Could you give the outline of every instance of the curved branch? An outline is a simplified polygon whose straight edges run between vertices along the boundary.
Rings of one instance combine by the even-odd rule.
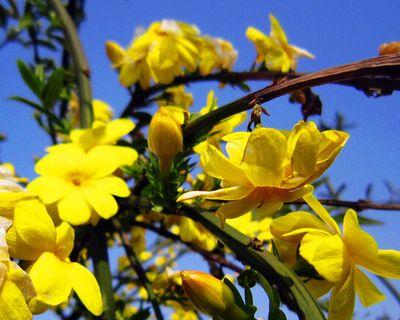
[[[196,136],[205,134],[216,124],[222,120],[237,113],[245,111],[252,107],[251,101],[257,100],[262,103],[284,95],[294,91],[322,85],[330,83],[338,83],[355,81],[361,78],[370,77],[396,79],[400,78],[400,55],[387,55],[327,69],[318,72],[302,75],[293,79],[286,80],[276,84],[273,84],[243,97],[194,120],[184,130],[185,142],[191,141]]]
[[[335,199],[319,199],[320,203],[328,206],[343,207],[350,208],[358,211],[369,210],[369,209],[389,211],[400,211],[400,204],[393,203],[383,204],[361,199],[357,201],[333,200]],[[298,200],[290,203],[291,204],[306,204],[306,202],[302,200]]]
[[[78,85],[78,93],[80,108],[80,123],[82,128],[87,128],[91,126],[93,120],[92,101],[92,96],[90,80],[90,73],[88,63],[81,43],[76,30],[74,23],[64,6],[60,0],[49,0],[52,6],[57,15],[60,20],[67,46],[71,54],[75,69]]]

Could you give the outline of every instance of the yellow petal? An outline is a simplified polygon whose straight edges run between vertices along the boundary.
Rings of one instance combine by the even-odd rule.
[[[81,190],[76,189],[59,201],[57,206],[59,213],[61,219],[73,225],[78,225],[87,223],[90,219],[91,213],[90,209],[85,199]]]
[[[56,239],[56,249],[55,253],[60,259],[64,260],[69,257],[70,254],[74,246],[74,236],[75,238],[74,230],[68,223],[62,222],[56,229],[57,238]]]
[[[46,204],[50,204],[56,202],[70,192],[73,186],[73,185],[63,178],[54,176],[49,177],[45,176],[41,176],[32,181],[28,186],[28,190],[32,192],[37,193],[42,201]]]
[[[0,293],[0,320],[28,320],[32,319],[32,315],[25,301],[25,299],[19,288],[11,281],[5,281],[1,288]]]
[[[283,205],[283,203],[281,202],[270,202],[266,201],[261,205],[257,206],[252,209],[253,212],[258,216],[263,217],[267,217],[271,216],[281,209]]]
[[[370,261],[363,260],[360,264],[366,268],[371,272],[378,275],[389,278],[400,279],[400,251],[392,250],[378,250],[378,256],[376,260]]]
[[[299,243],[304,234],[300,234],[292,236],[286,236],[289,232],[300,229],[313,229],[327,231],[325,224],[319,219],[311,213],[304,211],[298,211],[296,212],[292,212],[285,215],[277,218],[272,221],[270,228],[271,232],[274,236],[291,242]]]
[[[341,234],[340,230],[337,224],[334,220],[330,215],[328,211],[324,208],[315,196],[311,193],[306,195],[303,198],[306,202],[323,221],[327,224],[329,231],[333,234]]]
[[[138,154],[136,150],[130,147],[113,145],[103,145],[100,147],[104,150],[108,150],[108,152],[114,153],[119,158],[119,162],[120,162],[119,166],[127,165],[131,165],[137,160],[138,156]]]
[[[225,157],[218,149],[211,145],[210,145],[206,152],[202,153],[200,159],[201,165],[206,173],[216,178],[229,181],[241,185],[251,185],[243,170],[238,166]]]
[[[308,122],[300,121],[292,130],[288,139],[288,153],[291,160],[292,166],[295,171],[296,172],[303,176],[307,176],[313,173],[316,165],[320,142],[320,133],[315,123],[313,122]]]
[[[244,153],[250,134],[249,132],[236,132],[223,136],[222,139],[223,141],[227,142],[226,146],[226,150],[228,154],[230,160],[239,166],[242,161]]]
[[[377,259],[378,255],[378,246],[376,242],[373,237],[366,232],[361,229],[358,222],[357,214],[354,210],[350,209],[346,213],[343,222],[343,239],[346,244],[347,248],[353,259],[355,259],[357,263],[361,263],[362,260],[373,261]]]
[[[81,265],[77,263],[66,263],[67,267],[68,275],[70,281],[73,289],[87,309],[96,316],[98,316],[103,312],[103,308],[102,299],[99,286],[95,278],[91,272],[87,269]]]
[[[115,42],[111,41],[107,41],[106,44],[106,52],[108,57],[113,65],[114,69],[115,68],[119,67],[122,63],[126,55],[126,51],[118,44]]]
[[[300,255],[311,264],[324,279],[333,282],[338,282],[348,273],[349,267],[349,259],[346,247],[339,235],[330,236],[318,234],[308,233],[301,239],[300,251]]]
[[[91,149],[87,154],[85,161],[85,168],[88,172],[92,171],[94,179],[102,178],[111,174],[121,166],[121,160],[118,153],[110,153],[110,150],[108,146],[100,145]]]
[[[276,39],[283,45],[288,43],[288,41],[285,32],[281,26],[278,20],[271,14],[270,13],[269,17],[271,25],[271,37]]]
[[[27,258],[31,258],[29,251],[32,249],[43,251],[53,251],[55,247],[56,237],[55,227],[44,205],[37,200],[25,200],[19,202],[16,206],[15,211],[13,228],[16,230],[18,240],[17,247],[19,246],[18,254],[24,255],[24,251],[29,254],[25,257],[18,257],[18,258],[27,260]],[[10,246],[10,251],[13,251]]]
[[[44,252],[37,261],[33,263],[29,270],[29,275],[31,278],[37,293],[36,299],[48,305],[55,306],[66,301],[72,289],[72,285],[65,268],[65,263],[59,260],[52,252]]]
[[[105,192],[120,197],[125,197],[129,196],[130,192],[130,191],[127,185],[123,179],[113,176],[109,176],[104,178],[98,179],[92,182],[95,186],[101,189]]]
[[[366,275],[357,268],[356,267],[354,275],[355,285],[356,292],[363,306],[367,307],[385,300],[385,296],[371,281]]]
[[[344,320],[350,319],[353,313],[355,301],[354,273],[354,267],[352,267],[348,276],[337,285],[334,287],[330,297],[329,306],[328,320]]]
[[[221,205],[219,209],[217,210],[216,214],[222,218],[220,219],[229,219],[236,218],[246,213],[256,206],[258,202],[251,198],[252,197],[249,197],[239,200],[230,201]]]
[[[279,130],[268,128],[257,128],[251,133],[247,143],[242,163],[242,166],[247,176],[254,186],[268,186],[272,187],[279,186],[282,181],[284,172],[283,167],[283,163],[285,159],[287,146],[286,138]]]
[[[82,189],[86,200],[95,211],[97,213],[103,218],[107,219],[114,215],[118,210],[118,206],[116,200],[112,196],[101,189],[95,186],[89,186]]]
[[[304,283],[306,287],[310,292],[313,296],[314,298],[318,298],[326,294],[332,288],[333,284],[327,281],[322,280],[308,279]]]
[[[247,187],[239,186],[237,187],[232,187],[224,188],[213,191],[193,191],[185,193],[177,199],[178,202],[200,197],[207,199],[216,200],[239,200],[245,198],[255,189]]]

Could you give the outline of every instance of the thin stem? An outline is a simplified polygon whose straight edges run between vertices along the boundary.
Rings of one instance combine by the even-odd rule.
[[[369,210],[372,209],[376,210],[395,211],[400,211],[400,204],[383,204],[361,199],[357,201],[336,200],[334,199],[318,199],[320,203],[329,206],[342,207],[351,208],[357,211]],[[305,200],[297,200],[289,204],[306,204]]]
[[[70,51],[75,68],[78,85],[78,93],[80,109],[80,120],[82,128],[90,128],[93,120],[92,100],[92,96],[90,80],[90,73],[88,63],[85,55],[73,21],[60,0],[50,0],[51,5],[59,18],[61,22],[62,27],[67,46]]]
[[[104,314],[105,319],[110,320],[115,319],[115,307],[114,294],[112,286],[112,278],[109,263],[107,240],[105,235],[104,224],[101,220],[97,226],[91,229],[91,233],[90,254],[93,260],[94,268],[94,272],[97,280],[99,284],[102,295],[103,302]]]
[[[192,142],[199,134],[202,135],[208,132],[211,128],[222,120],[238,113],[251,109],[253,105],[252,102],[256,101],[263,103],[284,95],[294,91],[322,85],[330,83],[336,83],[359,79],[366,77],[377,77],[400,78],[400,55],[388,55],[323,70],[318,72],[302,75],[293,79],[287,79],[247,95],[239,99],[221,107],[194,120],[184,130],[185,142]]]
[[[129,243],[129,239],[125,233],[121,229],[119,222],[114,223],[120,237],[121,242],[123,246],[132,268],[134,269],[140,281],[145,288],[147,292],[149,300],[153,308],[157,320],[162,320],[164,319],[159,305],[158,300],[153,291],[151,284],[141,263],[134,250]]]

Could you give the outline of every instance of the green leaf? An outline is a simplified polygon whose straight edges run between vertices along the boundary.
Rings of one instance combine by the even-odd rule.
[[[58,99],[63,88],[64,78],[64,74],[63,69],[59,68],[54,71],[50,76],[44,88],[42,98],[43,103],[46,109],[52,109],[54,105]]]
[[[41,95],[41,84],[39,80],[35,75],[31,69],[21,60],[17,60],[17,65],[21,75],[25,83],[32,91],[39,99]]]
[[[236,256],[238,260],[245,264],[250,266],[261,274],[270,283],[278,288],[281,297],[284,302],[297,313],[299,319],[323,320],[325,317],[317,302],[308,291],[301,280],[288,268],[282,263],[272,254],[268,252],[260,252],[247,245],[250,243],[250,238],[241,233],[227,224],[222,230],[218,217],[209,212],[199,213],[195,210],[185,206],[184,211],[185,215],[199,223],[215,236],[230,249]]]

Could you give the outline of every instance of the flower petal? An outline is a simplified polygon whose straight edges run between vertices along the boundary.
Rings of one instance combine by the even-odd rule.
[[[37,193],[42,201],[46,204],[50,204],[55,202],[59,200],[71,191],[73,185],[63,178],[55,176],[42,176],[33,180],[28,186],[28,190],[32,192]]]
[[[206,199],[217,200],[239,200],[245,198],[253,192],[254,188],[252,188],[241,186],[232,187],[224,188],[213,191],[192,191],[182,194],[177,200],[178,202],[196,198],[201,197]]]
[[[69,194],[58,202],[58,205],[57,205],[59,213],[61,219],[73,225],[78,225],[87,223],[90,219],[91,213],[90,209],[85,199],[82,190],[76,189]]]
[[[113,196],[112,196],[101,189],[95,186],[89,186],[82,189],[86,200],[95,211],[103,218],[107,219],[114,215],[118,210],[118,206],[116,201]]]
[[[64,222],[62,222],[56,229],[56,254],[59,258],[64,259],[68,258],[74,246],[74,241],[75,235],[74,230],[68,223]]]
[[[107,177],[95,180],[91,183],[95,186],[101,189],[105,192],[120,197],[125,197],[129,196],[130,192],[130,191],[127,185],[124,180],[118,177],[113,176],[109,176]]]
[[[288,233],[299,229],[311,229],[327,231],[326,225],[317,217],[309,212],[303,211],[298,211],[296,212],[292,212],[285,215],[277,218],[272,221],[270,228],[271,232],[274,236],[291,242],[298,243],[304,235],[300,234],[292,236],[287,236]]]
[[[376,260],[378,255],[378,246],[376,242],[373,237],[366,232],[361,229],[358,222],[357,214],[354,210],[350,209],[346,213],[343,222],[343,239],[345,243],[352,258],[356,259],[357,263],[361,263],[361,260],[365,260],[370,261]]]
[[[26,303],[23,295],[17,286],[11,281],[5,281],[1,288],[0,295],[0,320],[8,320],[12,319],[25,320],[32,320],[32,315]]]
[[[240,200],[229,201],[229,202],[222,204],[216,212],[217,215],[221,217],[221,219],[229,219],[236,218],[246,213],[251,210],[251,209],[257,205],[257,201],[250,197],[247,197]]]
[[[376,260],[371,261],[367,261],[363,260],[360,264],[371,272],[378,275],[389,278],[400,279],[400,252],[395,250],[378,250],[378,256]]]
[[[355,302],[354,272],[354,266],[350,270],[349,275],[337,285],[333,289],[330,299],[329,304],[329,309],[328,320],[339,320],[350,319],[353,313]]]
[[[98,316],[103,312],[103,308],[102,299],[99,286],[93,274],[87,269],[81,265],[75,262],[66,264],[66,269],[68,272],[69,281],[71,282],[73,289],[79,297],[82,302],[88,310],[96,316]]]
[[[299,252],[301,256],[311,264],[324,279],[330,282],[338,282],[348,273],[349,267],[349,259],[346,247],[339,235],[329,236],[322,234],[307,233],[302,239]]]
[[[236,132],[224,136],[222,139],[223,141],[227,142],[226,146],[226,150],[228,154],[230,160],[239,166],[242,161],[244,153],[250,134],[249,132]]]
[[[218,149],[211,145],[209,145],[207,151],[202,153],[200,159],[201,165],[206,173],[216,178],[223,180],[231,181],[234,183],[241,185],[251,185],[245,174],[242,169],[224,156]]]
[[[287,144],[285,135],[278,130],[269,128],[257,128],[251,132],[245,151],[241,167],[242,166],[248,178],[254,186],[266,186],[275,187],[280,185],[282,181],[284,173],[283,166],[286,154]]]
[[[356,268],[354,273],[355,285],[356,292],[358,295],[363,306],[367,307],[385,300],[385,296],[372,282],[363,272]]]
[[[65,268],[65,263],[58,259],[53,253],[46,252],[41,255],[37,261],[33,263],[29,270],[29,275],[34,285],[37,295],[36,299],[48,305],[55,306],[66,301],[72,289],[72,285]]]

